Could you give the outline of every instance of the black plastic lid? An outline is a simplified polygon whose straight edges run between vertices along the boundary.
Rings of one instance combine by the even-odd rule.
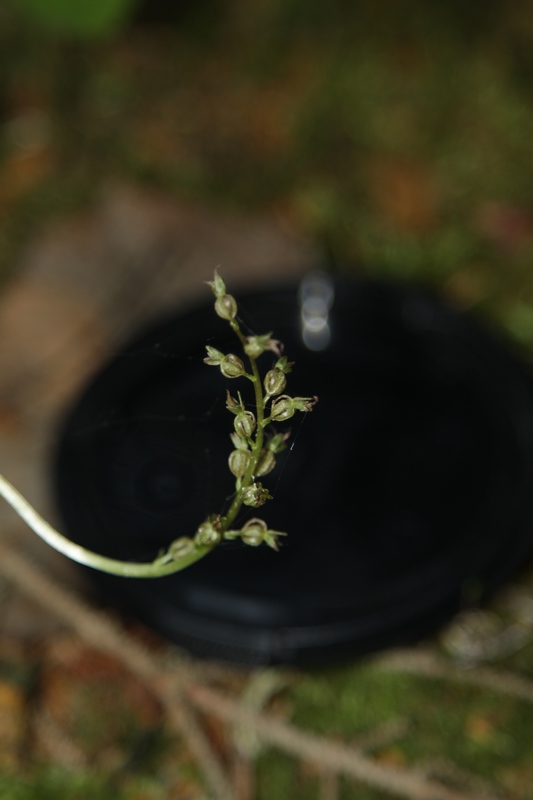
[[[296,365],[287,385],[291,395],[319,395],[319,403],[311,414],[290,419],[293,447],[283,453],[275,470],[264,481],[275,499],[259,510],[271,528],[289,532],[279,553],[227,542],[184,572],[157,580],[124,579],[89,571],[91,577],[110,599],[169,638],[197,654],[246,663],[328,663],[418,639],[434,629],[471,599],[483,598],[522,566],[533,550],[533,383],[525,367],[475,321],[451,309],[423,289],[366,282],[328,282],[318,277],[330,295],[321,312],[307,314],[297,285],[238,296],[240,316],[255,334],[272,330]],[[126,347],[96,377],[71,412],[62,431],[56,465],[58,503],[69,536],[81,544],[114,557],[148,560],[179,535],[191,535],[208,514],[224,510],[234,487],[227,465],[233,420],[225,409],[225,389],[248,391],[244,381],[226,381],[217,369],[203,365],[206,342],[226,352],[237,349],[227,324],[215,317],[210,301],[203,308],[157,322]],[[269,369],[271,357],[266,353],[259,363]],[[258,514],[251,508],[240,519]]]

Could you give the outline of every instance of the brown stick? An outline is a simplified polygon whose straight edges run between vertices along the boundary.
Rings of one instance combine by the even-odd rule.
[[[233,800],[234,796],[231,784],[221,763],[211,747],[194,714],[181,692],[177,680],[172,680],[172,692],[169,691],[169,680],[164,677],[161,669],[152,655],[124,632],[120,627],[103,614],[92,609],[70,592],[47,577],[21,554],[2,542],[0,546],[0,573],[70,626],[86,641],[98,649],[120,659],[134,673],[149,685],[165,707],[171,722],[184,737],[193,757],[201,768],[215,798],[219,800]]]
[[[331,742],[324,738],[312,735],[265,715],[252,712],[206,686],[194,685],[187,690],[193,702],[197,707],[226,721],[251,726],[266,741],[298,757],[337,772],[343,773],[374,788],[378,788],[396,796],[419,800],[472,800],[472,796],[446,788],[442,785],[426,779],[414,770],[410,770],[381,765],[348,746]],[[496,800],[487,796],[484,800]]]
[[[305,760],[311,761],[323,768],[347,775],[370,786],[410,800],[474,800],[471,795],[455,791],[428,779],[420,771],[383,766],[355,749],[305,732],[262,713],[250,711],[237,702],[208,687],[197,682],[182,668],[180,676],[174,671],[170,676],[153,656],[104,615],[90,608],[67,590],[58,586],[23,556],[3,543],[0,547],[0,572],[61,619],[73,627],[79,635],[96,647],[120,659],[136,674],[148,683],[161,700],[175,723],[186,737],[192,752],[203,769],[215,797],[225,800],[232,800],[231,786],[221,765],[196,721],[189,713],[184,716],[183,709],[188,707],[183,701],[183,693],[185,689],[188,702],[204,713],[212,714],[227,722],[250,726],[267,742]],[[483,800],[496,800],[488,796]]]
[[[396,650],[372,661],[373,666],[384,671],[403,672],[419,676],[435,679],[442,679],[488,689],[506,694],[527,702],[533,702],[533,682],[527,679],[508,672],[498,671],[485,667],[477,667],[473,669],[460,668],[452,662],[430,652],[422,650]]]

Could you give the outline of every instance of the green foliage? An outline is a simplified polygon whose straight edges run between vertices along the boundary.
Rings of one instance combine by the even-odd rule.
[[[10,0],[12,6],[23,14],[35,25],[44,29],[64,36],[88,39],[106,36],[120,29],[129,16],[136,5],[138,0]]]
[[[31,778],[9,775],[0,775],[0,797],[4,800],[126,800],[125,796],[110,787],[106,787],[104,778],[97,778],[93,775],[73,774],[57,769],[49,769]]]
[[[385,730],[392,720],[400,721],[403,733],[366,752],[369,756],[407,768],[414,768],[418,764],[445,761],[470,774],[486,781],[501,781],[501,786],[533,773],[533,758],[527,732],[531,717],[531,707],[522,701],[481,688],[378,669],[370,662],[342,668],[318,670],[301,676],[290,689],[290,704],[293,709],[292,721],[300,727],[320,735],[356,744],[374,731]],[[259,800],[270,800],[269,775],[274,775],[281,796],[309,798],[317,796],[309,777],[306,790],[294,764],[270,751],[265,751],[258,764],[262,787]],[[353,781],[346,781],[341,797],[353,800],[373,800],[384,795],[365,788]],[[532,796],[520,792],[513,796],[521,798]]]

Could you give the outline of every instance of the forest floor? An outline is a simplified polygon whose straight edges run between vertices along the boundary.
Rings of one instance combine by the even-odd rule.
[[[458,3],[392,3],[388,14],[377,13],[374,3],[230,2],[205,2],[202,14],[185,2],[169,25],[138,15],[110,38],[78,39],[44,31],[6,8],[0,9],[0,220],[0,266],[4,283],[0,313],[0,424],[2,470],[42,509],[52,512],[47,461],[62,412],[79,385],[136,327],[172,303],[185,304],[200,295],[201,283],[221,261],[237,287],[301,273],[310,265],[429,284],[458,306],[491,321],[529,361],[533,345],[533,14],[528,3],[489,3],[480,12]],[[240,669],[193,661],[130,620],[90,604],[69,568],[35,544],[2,508],[0,662],[0,795],[8,800],[198,800],[205,797],[232,800],[376,800],[383,797],[532,800],[533,582],[525,573],[486,610],[467,613],[426,644],[342,666],[310,671],[282,668]],[[143,285],[142,298],[132,293],[132,276]]]

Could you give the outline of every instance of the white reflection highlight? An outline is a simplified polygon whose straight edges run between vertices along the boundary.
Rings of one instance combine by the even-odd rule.
[[[332,279],[326,272],[316,270],[305,276],[300,285],[299,296],[302,340],[308,349],[315,351],[324,350],[330,342],[331,334],[328,320],[329,312],[334,302],[334,288]]]

